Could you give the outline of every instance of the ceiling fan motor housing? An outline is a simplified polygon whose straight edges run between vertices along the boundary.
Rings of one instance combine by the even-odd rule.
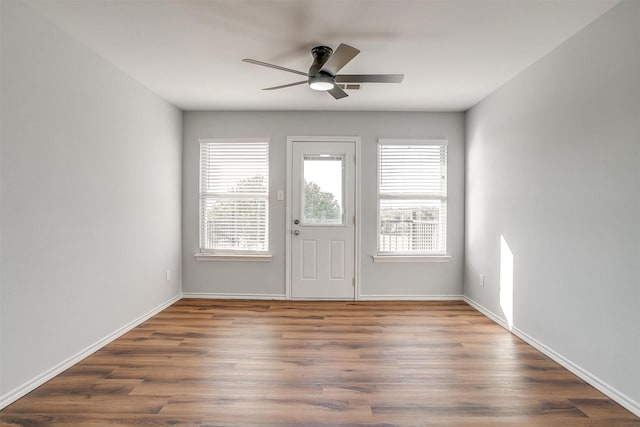
[[[335,83],[334,77],[328,73],[320,71],[334,51],[329,46],[317,46],[311,49],[314,60],[308,72],[309,77],[308,81],[310,86],[315,89],[315,87],[324,87],[324,89],[318,89],[321,90],[329,90]]]

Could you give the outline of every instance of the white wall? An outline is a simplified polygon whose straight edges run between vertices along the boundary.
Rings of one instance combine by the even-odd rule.
[[[360,136],[362,143],[362,256],[361,295],[428,296],[462,295],[464,192],[463,188],[464,172],[463,146],[464,132],[464,115],[460,113],[324,112],[186,112],[184,118],[183,169],[183,292],[191,293],[261,295],[285,295],[285,202],[275,200],[276,189],[285,189],[286,136]],[[449,217],[448,253],[452,256],[450,263],[396,263],[374,264],[371,257],[376,251],[376,151],[378,138],[447,138],[449,142],[449,203],[448,207]],[[271,137],[270,156],[270,193],[272,197],[270,216],[270,244],[274,257],[270,263],[196,261],[193,256],[198,250],[198,139],[205,138]]]
[[[640,15],[640,2],[623,2],[469,111],[467,115],[466,176],[466,246],[465,295],[506,321],[509,317],[509,299],[513,302],[513,324],[516,329],[545,346],[600,382],[629,407],[640,413]],[[508,294],[509,277],[513,282],[513,298]],[[485,274],[485,287],[480,287],[480,274]]]
[[[1,323],[0,402],[13,398],[16,390],[37,379],[71,357],[180,293],[181,112],[34,13],[24,3],[1,1],[1,45],[1,225]],[[165,271],[170,268],[175,279],[166,284]]]

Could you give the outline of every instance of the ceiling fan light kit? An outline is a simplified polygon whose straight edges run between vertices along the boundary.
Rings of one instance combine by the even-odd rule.
[[[319,76],[313,77],[309,76],[309,84],[310,88],[315,90],[322,91],[327,91],[333,88],[335,84],[333,78],[330,76]]]
[[[262,90],[273,90],[300,85],[308,82],[310,88],[319,91],[326,91],[337,100],[348,96],[344,89],[359,89],[362,83],[401,83],[405,75],[399,74],[378,74],[344,75],[336,74],[361,51],[353,47],[345,44],[340,44],[335,52],[329,46],[316,46],[311,51],[314,60],[307,73],[268,63],[248,58],[242,60],[245,62],[305,76],[307,76],[307,80],[266,88]],[[342,83],[338,86],[335,82]]]

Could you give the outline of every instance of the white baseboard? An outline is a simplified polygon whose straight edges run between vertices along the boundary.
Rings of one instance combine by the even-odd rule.
[[[360,295],[358,300],[363,301],[400,301],[404,300],[409,301],[446,301],[463,300],[463,295],[399,295],[385,294],[383,295]],[[218,299],[234,299],[257,300],[287,300],[286,294],[251,294],[219,293],[197,293],[183,292],[183,298]],[[311,298],[292,298],[293,301],[308,300],[327,300],[327,298],[315,299]],[[352,299],[335,299],[341,301],[352,301]]]
[[[17,400],[75,364],[79,362],[103,347],[126,333],[137,326],[182,298],[182,295],[179,294],[142,315],[130,322],[103,338],[99,340],[72,356],[34,378],[6,393],[0,397],[0,410]]]
[[[294,297],[289,299],[285,294],[242,294],[220,293],[184,293],[183,298],[209,299],[230,300],[264,300],[295,301],[353,301],[353,299],[338,299],[316,298],[298,298]]]
[[[195,293],[183,292],[182,297],[185,298],[216,299],[233,299],[256,300],[286,300],[286,294],[246,294],[224,293]]]
[[[473,300],[466,296],[463,297],[465,302],[484,315],[499,325],[511,332],[512,328],[508,324],[505,319],[503,319],[496,315]]]
[[[363,301],[454,301],[463,300],[464,297],[461,295],[402,295],[384,294],[379,295],[360,295],[358,300]]]
[[[506,321],[476,302],[464,295],[464,301],[468,303],[472,307],[486,316],[544,354],[592,386],[636,415],[640,417],[640,402],[636,402],[628,396],[607,384],[607,383],[547,346],[516,327],[510,327]]]
[[[461,295],[360,295],[357,301],[461,301],[465,298]],[[183,292],[181,297],[186,298],[219,299],[244,299],[249,300],[253,299],[262,300],[287,300],[286,294],[243,294],[221,293],[210,293],[188,292]],[[291,301],[306,301],[310,300],[309,298],[297,299],[299,298],[292,298]],[[315,301],[324,301],[328,298],[319,298],[311,300]],[[334,301],[353,301],[351,300],[338,299]]]

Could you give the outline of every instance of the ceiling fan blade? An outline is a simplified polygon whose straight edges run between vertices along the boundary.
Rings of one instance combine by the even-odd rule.
[[[329,74],[333,76],[358,54],[361,52],[359,50],[351,46],[341,43],[338,47],[329,58],[319,71],[324,72]]]
[[[276,65],[260,61],[259,61],[252,59],[246,58],[241,61],[270,68],[297,74],[305,76],[309,76],[308,75],[307,73]]]
[[[308,80],[305,80],[297,82],[288,84],[272,87],[266,88],[261,89],[263,90],[274,90],[289,87],[308,83]]]
[[[334,87],[330,90],[328,90],[328,94],[329,93],[336,99],[340,99],[348,96],[348,94],[342,89],[336,85],[334,85]]]
[[[341,75],[336,75],[334,80],[338,83],[402,83],[404,76],[403,74],[343,74]]]

